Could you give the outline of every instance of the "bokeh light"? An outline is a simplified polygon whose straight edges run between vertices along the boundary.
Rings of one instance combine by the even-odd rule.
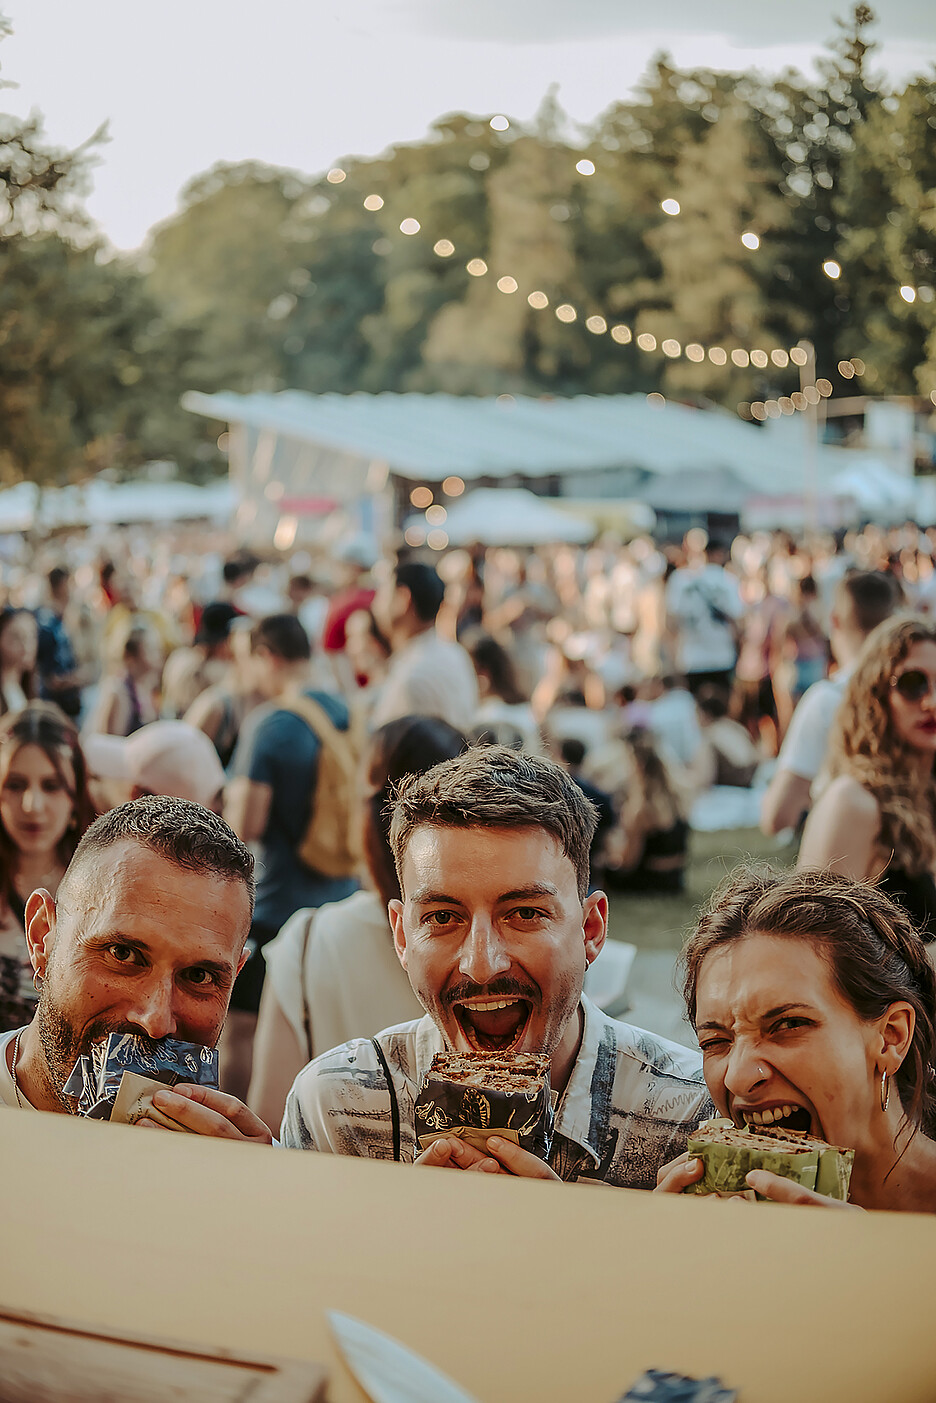
[[[803,390],[803,394],[809,405],[816,406],[820,401],[821,397],[819,392],[815,385],[806,385]]]
[[[445,478],[442,484],[442,490],[444,494],[450,497],[457,497],[463,494],[465,490],[465,483],[459,476],[450,476]]]
[[[595,334],[604,334],[607,330],[607,323],[604,317],[597,315],[591,315],[586,320],[585,324],[588,330]]]
[[[842,270],[840,265],[835,259],[826,259],[822,265],[822,269],[826,276],[833,280],[837,280],[841,275]]]
[[[484,276],[488,272],[488,267],[485,261],[480,258],[473,258],[466,265],[467,270],[470,275],[476,277]]]
[[[666,339],[661,344],[661,348],[664,354],[670,358],[676,358],[680,356],[681,352],[681,345],[679,341],[674,339]]]
[[[505,294],[511,294],[517,291],[518,287],[518,282],[511,276],[507,275],[502,277],[498,280],[496,285],[499,291]]]
[[[444,530],[438,529],[433,529],[428,534],[426,538],[427,545],[434,551],[441,551],[447,548],[449,541],[448,535]]]
[[[907,285],[902,285],[899,290],[901,298],[907,303],[910,304],[915,303],[917,295],[916,290],[913,286]]]
[[[336,184],[342,183],[346,178],[346,173],[343,169],[335,167],[329,170],[326,175],[326,179],[329,183]]]
[[[539,310],[545,309],[549,304],[549,298],[543,291],[535,290],[529,294],[527,300],[530,307]]]
[[[655,350],[657,344],[656,337],[650,333],[640,333],[637,338],[637,344],[640,349],[646,352],[651,352]]]
[[[759,248],[760,244],[760,239],[758,235],[752,231],[745,231],[741,236],[741,241],[744,246],[751,250],[755,250]]]
[[[562,304],[556,308],[555,316],[561,321],[565,323],[571,323],[575,321],[577,317],[576,309],[570,304]]]
[[[444,524],[447,519],[447,512],[444,506],[438,505],[432,505],[426,511],[425,515],[427,523],[431,526],[440,526]]]
[[[419,232],[421,226],[418,220],[410,217],[403,220],[400,225],[400,231],[405,235],[411,236]]]
[[[850,361],[840,360],[837,366],[838,373],[845,379],[849,380],[854,378],[855,372],[854,367]]]
[[[632,339],[632,333],[630,327],[625,324],[615,324],[611,329],[610,333],[613,340],[619,344],[625,345],[630,343]]]
[[[595,164],[589,159],[583,158],[576,163],[576,170],[580,175],[589,176],[594,174],[596,170]]]
[[[419,547],[425,543],[426,535],[425,530],[420,526],[414,525],[406,530],[404,534],[404,539],[407,545],[411,547]]]
[[[711,363],[720,366],[724,366],[727,362],[727,352],[721,347],[716,346],[709,348],[708,354]]]
[[[816,382],[816,388],[820,395],[825,398],[830,397],[833,392],[833,387],[830,381],[824,378],[819,378]]]
[[[802,347],[797,346],[791,349],[789,356],[791,361],[796,365],[801,367],[806,365],[808,360],[808,352]]]
[[[432,504],[434,495],[432,490],[425,486],[419,486],[410,491],[410,502],[412,506],[418,509],[423,509],[428,507]]]
[[[740,348],[736,348],[731,351],[731,359],[734,365],[740,368],[744,368],[748,366],[750,361],[750,357],[746,349]]]
[[[790,360],[790,356],[786,350],[781,348],[774,348],[770,354],[770,358],[774,365],[781,369],[787,367]]]
[[[508,130],[510,125],[509,121],[505,115],[496,115],[490,119],[489,126],[494,130],[500,132]]]
[[[364,208],[372,212],[378,211],[384,206],[384,201],[382,197],[375,192],[366,196],[363,202]]]
[[[767,353],[761,349],[753,349],[750,354],[750,361],[752,365],[758,368],[765,368],[769,363],[769,358]]]
[[[444,238],[437,241],[433,247],[433,251],[437,256],[445,258],[452,256],[455,251],[455,245],[449,240]]]
[[[676,199],[668,198],[661,201],[661,208],[666,215],[675,216],[680,213],[680,204]]]
[[[647,394],[646,400],[647,404],[655,408],[660,408],[665,406],[666,402],[665,396],[659,392],[651,392]]]
[[[705,360],[705,351],[702,345],[698,343],[689,343],[685,348],[685,354],[688,360],[695,363],[699,363]]]

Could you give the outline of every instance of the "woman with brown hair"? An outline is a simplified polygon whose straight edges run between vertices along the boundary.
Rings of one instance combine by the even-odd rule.
[[[872,879],[904,906],[928,942],[936,939],[936,794],[933,771],[936,760],[936,625],[921,618],[903,615],[885,621],[870,634],[849,681],[829,739],[830,780],[809,814],[798,859],[800,868],[824,868],[859,881]]]
[[[36,999],[26,947],[23,920],[25,902],[34,890],[45,887],[53,896],[81,837],[95,816],[88,789],[85,765],[74,726],[55,705],[38,701],[0,719],[0,1032],[19,1027],[32,1018]]]
[[[389,805],[394,788],[407,775],[421,773],[461,753],[467,742],[459,732],[439,718],[407,716],[383,725],[371,737],[363,788],[362,845],[369,886],[338,902],[296,912],[264,950],[267,973],[260,1005],[248,1102],[271,1125],[279,1125],[291,1083],[308,1060],[354,1037],[369,1037],[388,1026],[423,1014],[394,950],[388,912],[388,901],[401,895],[389,838]]]
[[[700,1042],[706,1084],[719,1113],[742,1127],[771,1126],[803,1131],[855,1152],[849,1203],[870,1209],[936,1213],[936,979],[923,943],[906,913],[877,887],[822,871],[779,872],[742,867],[715,891],[682,955],[687,1014]],[[766,1171],[753,1171],[746,1182],[760,1194],[779,1201],[827,1205],[832,1201]],[[683,1155],[659,1172],[659,1191],[680,1192],[702,1176],[702,1161]]]
[[[0,612],[0,716],[21,710],[35,694],[38,639],[38,627],[35,616],[25,608],[8,608]]]

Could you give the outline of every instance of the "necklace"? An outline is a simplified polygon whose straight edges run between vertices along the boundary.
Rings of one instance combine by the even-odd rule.
[[[17,1033],[14,1040],[11,1070],[11,1074],[16,1101],[18,1108],[24,1108],[20,1093],[17,1076],[17,1065],[22,1028]]]

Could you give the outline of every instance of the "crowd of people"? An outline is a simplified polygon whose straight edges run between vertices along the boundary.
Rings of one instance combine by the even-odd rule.
[[[602,539],[591,548],[494,549],[386,559],[361,535],[321,552],[263,560],[192,532],[153,538],[130,532],[101,546],[79,537],[52,540],[3,560],[0,624],[0,1106],[69,1111],[62,1087],[78,1056],[109,1030],[220,1046],[221,1090],[180,1086],[156,1098],[168,1116],[203,1134],[478,1171],[683,1191],[702,1170],[684,1154],[687,1132],[715,1110],[737,1122],[791,1124],[856,1150],[852,1204],[936,1212],[936,803],[936,533],[907,525],[797,541],[782,532],[719,540],[695,529],[678,545]],[[607,939],[609,892],[626,934],[628,896],[681,891],[696,819],[723,794],[747,795],[766,834],[795,833],[800,841],[795,871],[741,870],[713,896],[684,952],[686,1011],[701,1053],[611,1018],[588,997],[587,974]],[[434,1054],[445,1048],[549,1052],[558,1111],[549,1163],[496,1137],[483,1154],[456,1137],[418,1146],[412,1101]],[[781,1201],[820,1202],[817,1195],[769,1175],[751,1186]]]

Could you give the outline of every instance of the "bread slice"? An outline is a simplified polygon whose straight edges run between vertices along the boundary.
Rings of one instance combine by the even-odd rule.
[[[807,1133],[770,1127],[740,1129],[729,1120],[721,1118],[703,1123],[689,1135],[688,1154],[703,1159],[704,1177],[684,1191],[691,1194],[754,1195],[746,1182],[746,1173],[756,1169],[767,1170],[833,1199],[846,1201],[854,1156],[853,1150],[831,1145]]]

